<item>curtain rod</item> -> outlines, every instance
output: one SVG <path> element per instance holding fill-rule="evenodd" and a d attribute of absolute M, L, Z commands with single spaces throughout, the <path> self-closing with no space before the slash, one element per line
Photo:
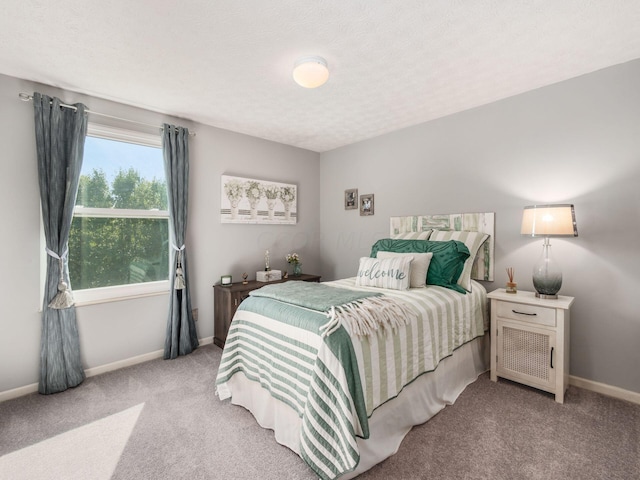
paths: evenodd
<path fill-rule="evenodd" d="M 154 128 L 158 128 L 163 131 L 163 127 L 159 127 L 156 125 L 149 124 L 133 120 L 123 118 L 102 113 L 93 111 L 85 108 L 85 112 L 90 114 L 112 119 L 141 125 Z M 21 100 L 27 102 L 33 100 L 33 96 L 29 94 L 25 93 L 19 93 L 18 95 Z M 60 106 L 66 108 L 72 109 L 76 112 L 77 107 L 67 104 L 61 103 Z M 196 136 L 196 132 L 190 132 L 188 136 Z"/>

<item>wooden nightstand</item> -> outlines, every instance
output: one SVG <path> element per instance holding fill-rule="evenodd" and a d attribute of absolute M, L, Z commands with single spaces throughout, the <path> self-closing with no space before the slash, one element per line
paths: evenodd
<path fill-rule="evenodd" d="M 312 282 L 319 282 L 321 277 L 318 275 L 302 274 L 299 276 L 290 276 L 285 279 L 268 282 L 249 281 L 246 285 L 241 282 L 233 283 L 229 286 L 214 285 L 214 343 L 223 349 L 225 343 L 231 321 L 238 307 L 243 300 L 248 297 L 250 292 L 259 288 L 265 285 L 280 283 L 292 280 Z"/>
<path fill-rule="evenodd" d="M 498 289 L 487 295 L 491 302 L 491 380 L 496 381 L 498 376 L 521 383 L 555 394 L 555 400 L 559 403 L 564 403 L 564 394 L 568 386 L 569 362 L 570 308 L 574 301 L 574 297 L 560 296 L 556 299 L 538 299 L 533 292 L 506 293 L 504 289 Z"/>

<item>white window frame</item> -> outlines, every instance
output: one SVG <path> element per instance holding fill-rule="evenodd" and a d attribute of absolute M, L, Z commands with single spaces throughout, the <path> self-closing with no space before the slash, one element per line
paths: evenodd
<path fill-rule="evenodd" d="M 76 306 L 96 304 L 164 294 L 169 293 L 169 279 L 160 281 L 76 290 L 72 290 Z M 150 134 L 88 122 L 87 135 L 88 136 L 153 147 L 162 148 L 162 139 L 160 134 Z M 165 210 L 146 210 L 91 208 L 76 206 L 74 210 L 74 216 L 106 217 L 113 218 L 166 218 L 169 222 L 169 212 Z M 73 288 L 73 279 L 70 280 Z"/>

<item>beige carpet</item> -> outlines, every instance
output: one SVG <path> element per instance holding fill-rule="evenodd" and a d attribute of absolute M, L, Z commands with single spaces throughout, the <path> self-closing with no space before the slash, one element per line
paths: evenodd
<path fill-rule="evenodd" d="M 15 480 L 41 480 L 48 479 L 83 480 L 89 479 L 102 480 L 110 480 L 144 405 L 144 403 L 121 412 L 87 424 L 0 457 L 0 477 Z"/>
<path fill-rule="evenodd" d="M 248 411 L 215 398 L 213 382 L 222 351 L 212 344 L 172 361 L 157 360 L 88 379 L 79 387 L 50 397 L 34 394 L 0 404 L 0 480 L 81 479 L 85 480 L 238 479 L 309 480 L 316 478 L 302 460 L 292 452 L 276 443 L 271 431 L 260 428 Z M 401 479 L 622 479 L 640 479 L 640 406 L 571 387 L 562 406 L 554 402 L 551 395 L 507 381 L 491 382 L 485 374 L 466 389 L 454 405 L 446 408 L 427 423 L 414 428 L 405 439 L 398 453 L 359 477 L 364 480 Z"/>

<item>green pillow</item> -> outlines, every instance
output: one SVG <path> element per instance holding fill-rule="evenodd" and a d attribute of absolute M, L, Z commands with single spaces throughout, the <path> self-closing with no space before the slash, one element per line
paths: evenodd
<path fill-rule="evenodd" d="M 372 247 L 370 257 L 377 257 L 377 251 L 386 251 L 400 253 L 434 253 L 427 273 L 426 284 L 442 286 L 465 294 L 466 290 L 457 284 L 459 278 L 464 269 L 465 262 L 471 254 L 464 243 L 456 240 L 444 241 L 436 241 L 389 239 L 380 239 Z"/>

